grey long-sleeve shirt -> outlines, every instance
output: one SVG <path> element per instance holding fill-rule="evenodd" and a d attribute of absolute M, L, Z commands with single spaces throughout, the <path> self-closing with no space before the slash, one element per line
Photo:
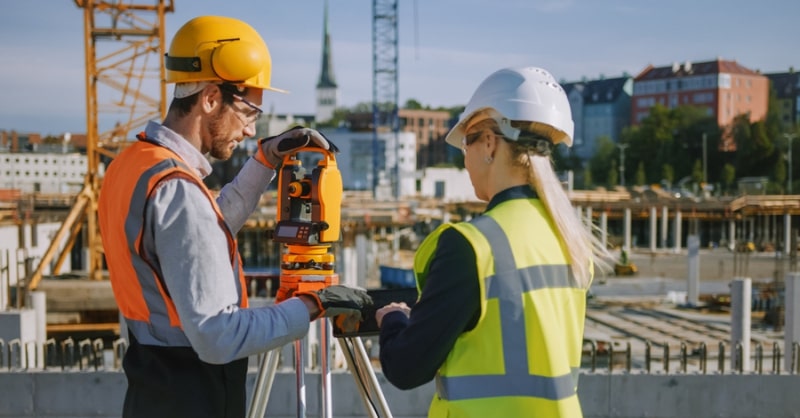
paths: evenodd
<path fill-rule="evenodd" d="M 166 286 L 178 312 L 183 330 L 192 347 L 204 362 L 220 364 L 282 346 L 305 335 L 309 326 L 309 313 L 303 302 L 296 298 L 291 298 L 279 304 L 267 307 L 242 309 L 238 307 L 237 277 L 231 267 L 227 238 L 224 231 L 219 226 L 216 214 L 201 189 L 194 183 L 181 179 L 169 179 L 159 185 L 146 211 L 146 221 L 143 242 L 144 251 L 154 256 L 160 265 Z M 227 224 L 234 236 L 256 207 L 260 197 L 274 177 L 275 171 L 250 158 L 233 181 L 222 188 L 217 201 Z M 155 122 L 150 122 L 144 130 L 150 139 L 173 151 L 202 178 L 211 173 L 211 166 L 203 155 L 175 132 Z"/>

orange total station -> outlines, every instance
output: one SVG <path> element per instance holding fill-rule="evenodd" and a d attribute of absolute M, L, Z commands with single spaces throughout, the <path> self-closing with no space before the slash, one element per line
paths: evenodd
<path fill-rule="evenodd" d="M 294 292 L 318 290 L 338 283 L 338 274 L 334 273 L 335 260 L 333 254 L 329 252 L 331 244 L 340 240 L 341 199 L 343 188 L 341 175 L 336 164 L 334 153 L 336 149 L 333 145 L 331 151 L 316 147 L 307 147 L 285 157 L 279 173 L 278 184 L 277 224 L 273 234 L 273 240 L 284 244 L 285 250 L 282 256 L 280 284 L 276 299 L 279 302 L 291 296 Z M 307 174 L 299 155 L 315 157 L 320 154 L 323 158 L 316 160 L 316 167 Z M 314 160 L 310 157 L 306 162 Z"/>

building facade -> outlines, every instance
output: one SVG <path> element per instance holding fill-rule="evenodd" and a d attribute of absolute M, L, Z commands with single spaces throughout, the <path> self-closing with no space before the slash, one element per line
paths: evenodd
<path fill-rule="evenodd" d="M 449 161 L 448 160 L 448 147 L 443 138 L 450 129 L 451 117 L 449 112 L 417 109 L 398 109 L 398 115 L 401 131 L 413 133 L 416 137 L 415 147 L 417 168 L 420 169 Z"/>
<path fill-rule="evenodd" d="M 798 128 L 800 121 L 800 73 L 796 72 L 792 67 L 789 72 L 781 73 L 766 74 L 772 84 L 775 91 L 778 104 L 777 112 L 779 116 L 783 130 L 787 132 L 791 132 Z"/>
<path fill-rule="evenodd" d="M 690 105 L 702 107 L 717 120 L 717 124 L 724 130 L 730 126 L 735 117 L 747 113 L 752 122 L 764 119 L 768 110 L 769 81 L 767 77 L 736 62 L 719 58 L 712 61 L 693 63 L 689 61 L 661 67 L 647 66 L 634 80 L 631 119 L 631 124 L 637 125 L 650 113 L 650 108 L 658 104 L 671 109 L 684 105 Z M 720 145 L 722 151 L 735 151 L 735 144 L 731 135 L 724 135 Z"/>
<path fill-rule="evenodd" d="M 619 141 L 623 128 L 629 125 L 633 80 L 631 76 L 624 76 L 610 79 L 602 78 L 594 80 L 562 84 L 570 103 L 573 120 L 575 125 L 574 130 L 572 152 L 580 159 L 585 161 L 591 158 L 596 152 L 598 140 L 602 137 L 607 137 L 615 142 Z"/>
<path fill-rule="evenodd" d="M 88 164 L 86 155 L 77 153 L 44 153 L 36 152 L 10 153 L 2 152 L 0 158 L 0 189 L 12 189 L 19 190 L 24 193 L 45 193 L 49 194 L 62 193 L 77 193 L 82 189 Z"/>

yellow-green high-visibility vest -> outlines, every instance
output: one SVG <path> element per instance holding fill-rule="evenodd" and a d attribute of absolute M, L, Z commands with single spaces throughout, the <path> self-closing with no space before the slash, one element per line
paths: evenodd
<path fill-rule="evenodd" d="M 573 276 L 565 246 L 555 231 L 552 221 L 539 199 L 509 199 L 469 222 L 443 225 L 426 237 L 417 252 L 414 266 L 418 289 L 424 289 L 428 268 L 440 235 L 446 228 L 455 228 L 465 236 L 475 250 L 477 271 L 480 283 L 481 311 L 477 326 L 460 336 L 436 376 L 436 392 L 429 411 L 429 417 L 581 417 L 582 413 L 577 395 L 577 378 L 580 366 L 587 290 L 579 286 Z"/>

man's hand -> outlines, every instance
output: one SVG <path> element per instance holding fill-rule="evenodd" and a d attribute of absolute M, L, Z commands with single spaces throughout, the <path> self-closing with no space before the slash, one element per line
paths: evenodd
<path fill-rule="evenodd" d="M 314 129 L 297 126 L 276 136 L 266 138 L 259 140 L 259 147 L 254 158 L 273 170 L 281 164 L 283 157 L 304 147 L 309 146 L 315 146 L 327 150 L 338 152 L 338 149 L 320 133 Z"/>
<path fill-rule="evenodd" d="M 332 317 L 343 314 L 348 315 L 355 315 L 360 321 L 361 315 L 361 311 L 364 307 L 373 305 L 371 297 L 363 290 L 340 285 L 334 285 L 322 289 L 318 291 L 312 291 L 298 292 L 293 295 L 303 298 L 309 297 L 316 304 L 319 311 L 316 315 L 311 315 L 312 319 L 323 317 Z"/>

